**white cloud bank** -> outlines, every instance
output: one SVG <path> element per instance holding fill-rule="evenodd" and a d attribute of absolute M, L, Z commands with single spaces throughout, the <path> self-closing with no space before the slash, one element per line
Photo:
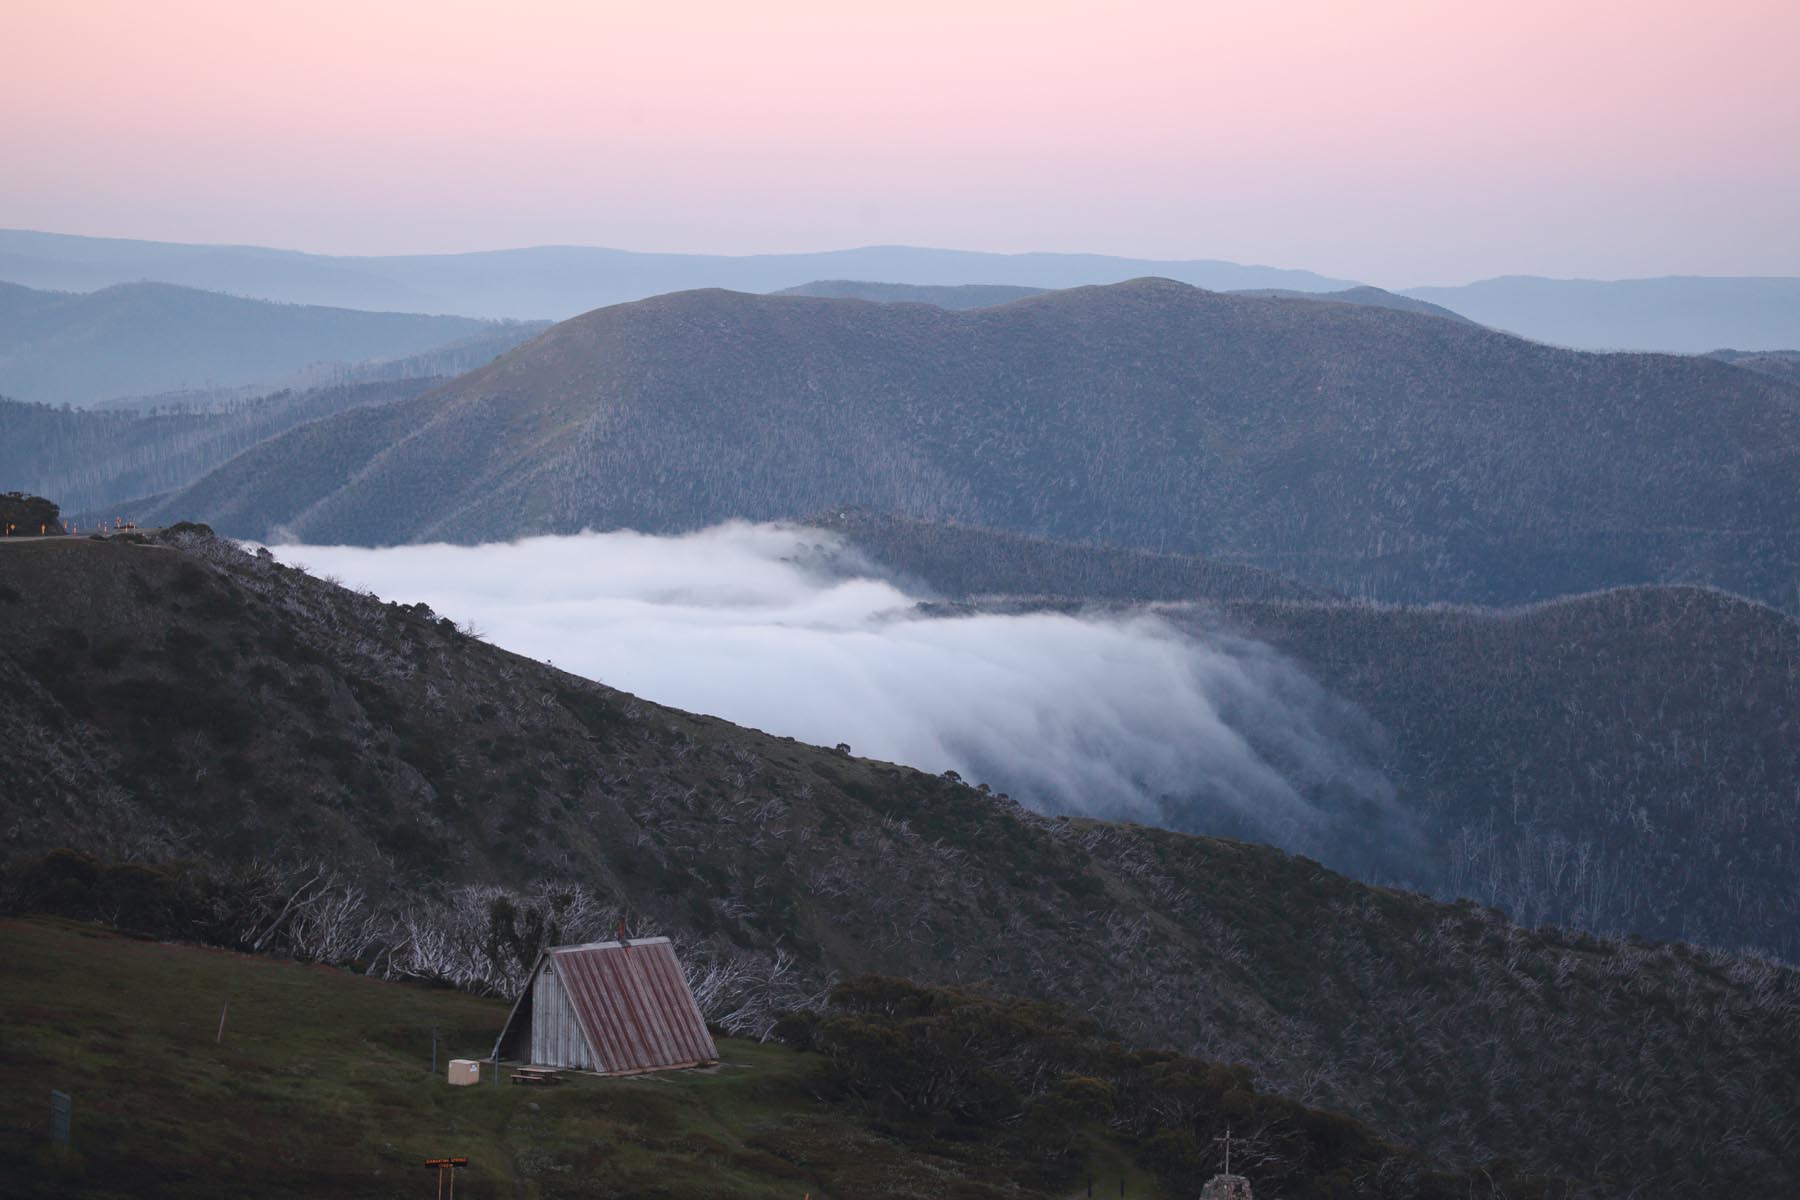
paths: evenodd
<path fill-rule="evenodd" d="M 270 548 L 281 559 L 403 603 L 423 601 L 441 614 L 471 623 L 491 642 L 661 703 L 818 744 L 850 743 L 855 753 L 988 782 L 1032 807 L 1264 839 L 1343 861 L 1345 827 L 1365 842 L 1391 813 L 1389 788 L 1373 765 L 1372 734 L 1365 722 L 1266 646 L 1202 628 L 1191 612 L 975 613 L 918 606 L 929 597 L 888 577 L 830 532 L 733 522 L 680 537 L 588 533 L 474 547 L 424 545 L 377 549 L 291 545 Z"/>

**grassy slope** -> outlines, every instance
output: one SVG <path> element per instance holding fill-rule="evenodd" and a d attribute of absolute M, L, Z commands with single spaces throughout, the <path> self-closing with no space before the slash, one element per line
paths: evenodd
<path fill-rule="evenodd" d="M 428 1069 L 432 1028 L 441 1031 L 443 1059 L 484 1055 L 505 1015 L 505 1004 L 448 991 L 382 983 L 324 967 L 134 940 L 73 923 L 0 921 L 0 1021 L 7 1048 L 0 1060 L 0 1153 L 29 1193 L 111 1196 L 381 1196 L 429 1192 L 425 1157 L 457 1153 L 472 1159 L 458 1191 L 473 1197 L 633 1196 L 732 1197 L 991 1195 L 983 1181 L 1010 1178 L 1011 1164 L 937 1156 L 880 1136 L 808 1093 L 818 1057 L 726 1038 L 720 1070 L 618 1080 L 578 1077 L 559 1088 L 530 1089 L 504 1084 L 451 1089 Z M 74 1154 L 52 1155 L 42 1137 L 51 1087 L 74 1096 Z M 1095 1169 L 1114 1180 L 1122 1162 L 1116 1147 L 1096 1147 Z M 1131 1197 L 1153 1196 L 1147 1176 L 1127 1167 Z M 223 1045 L 214 1044 L 221 1005 L 229 1002 Z"/>

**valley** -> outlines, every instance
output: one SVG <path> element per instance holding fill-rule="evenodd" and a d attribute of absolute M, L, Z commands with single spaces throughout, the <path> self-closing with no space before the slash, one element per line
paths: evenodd
<path fill-rule="evenodd" d="M 1060 4 L 302 4 L 71 0 L 8 11 L 0 117 L 0 1199 L 461 1196 L 465 1200 L 1769 1200 L 1800 1195 L 1800 74 L 1800 6 L 1761 0 L 1656 3 Z"/>

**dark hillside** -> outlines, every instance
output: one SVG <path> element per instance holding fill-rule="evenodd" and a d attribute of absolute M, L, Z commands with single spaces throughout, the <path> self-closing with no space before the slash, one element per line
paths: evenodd
<path fill-rule="evenodd" d="M 1519 920 L 1741 946 L 1800 960 L 1800 815 L 1793 784 L 1800 776 L 1800 623 L 1760 605 L 1703 588 L 1621 589 L 1511 612 L 1290 605 L 1242 606 L 1235 613 L 1250 631 L 1300 659 L 1319 680 L 1378 719 L 1390 738 L 1386 770 L 1428 831 L 1434 859 L 1394 875 L 1436 892 L 1502 905 Z"/>
<path fill-rule="evenodd" d="M 1625 583 L 1696 581 L 1790 606 L 1800 565 L 1800 403 L 1792 387 L 1710 359 L 1563 352 L 1462 323 L 1381 308 L 1214 294 L 1157 279 L 1102 288 L 1078 288 L 973 311 L 718 292 L 681 293 L 597 311 L 555 327 L 532 344 L 432 395 L 389 408 L 378 429 L 359 415 L 254 450 L 167 503 L 164 517 L 198 515 L 237 535 L 263 537 L 279 526 L 302 540 L 372 544 L 622 527 L 677 531 L 729 518 L 790 519 L 849 505 L 1077 541 L 1189 554 L 1276 570 L 1328 590 L 1400 600 L 1524 601 Z"/>
<path fill-rule="evenodd" d="M 1469 323 L 1467 318 L 1445 307 L 1370 286 L 1361 286 L 1338 291 L 1318 292 L 1304 292 L 1281 289 L 1253 289 L 1233 294 L 1262 297 L 1375 306 L 1440 317 L 1460 322 Z"/>
<path fill-rule="evenodd" d="M 0 443 L 0 478 L 61 498 L 73 514 L 180 488 L 268 438 L 306 422 L 353 409 L 413 397 L 444 381 L 436 378 L 407 378 L 388 382 L 349 384 L 299 391 L 285 390 L 208 409 L 149 411 L 56 408 L 0 398 L 0 425 L 8 434 Z"/>
<path fill-rule="evenodd" d="M 1800 762 L 1800 623 L 1774 609 L 1712 590 L 1676 587 L 1619 589 L 1513 610 L 1376 606 L 1301 595 L 1291 581 L 1196 560 L 1049 542 L 969 527 L 936 525 L 848 511 L 813 522 L 840 531 L 875 562 L 899 570 L 950 600 L 990 607 L 1196 601 L 1193 611 L 1164 608 L 1165 616 L 1209 634 L 1222 628 L 1272 643 L 1380 725 L 1378 766 L 1423 834 L 1423 846 L 1392 846 L 1344 869 L 1449 897 L 1469 896 L 1504 908 L 1521 921 L 1760 949 L 1800 961 L 1800 916 L 1790 899 L 1800 892 L 1800 813 L 1791 790 Z"/>
<path fill-rule="evenodd" d="M 949 598 L 967 600 L 985 596 L 1060 598 L 1119 601 L 1262 600 L 1309 600 L 1326 598 L 1320 590 L 1268 571 L 1192 557 L 1073 544 L 967 526 L 929 522 L 847 508 L 811 516 L 804 525 L 839 532 L 876 563 L 920 581 Z"/>
<path fill-rule="evenodd" d="M 799 978 L 870 970 L 940 983 L 978 982 L 1094 1015 L 1130 1041 L 1248 1065 L 1263 1084 L 1313 1105 L 1352 1112 L 1444 1161 L 1470 1163 L 1506 1153 L 1530 1169 L 1577 1174 L 1602 1194 L 1678 1194 L 1690 1186 L 1776 1195 L 1800 1185 L 1786 1112 L 1800 1078 L 1800 1051 L 1792 1041 L 1800 978 L 1758 959 L 1519 927 L 1488 911 L 1361 885 L 1266 847 L 1032 814 L 961 782 L 846 756 L 659 707 L 479 643 L 426 613 L 348 592 L 187 529 L 156 545 L 62 539 L 1 551 L 0 786 L 11 866 L 62 843 L 115 859 L 198 861 L 220 871 L 326 862 L 355 919 L 379 916 L 419 951 L 476 886 L 524 890 L 554 880 L 631 911 L 722 963 L 775 963 Z"/>

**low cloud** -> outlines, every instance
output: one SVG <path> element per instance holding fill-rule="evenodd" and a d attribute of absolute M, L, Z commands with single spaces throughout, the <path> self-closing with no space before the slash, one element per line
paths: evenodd
<path fill-rule="evenodd" d="M 730 523 L 675 538 L 623 532 L 540 538 L 476 547 L 425 545 L 378 549 L 292 545 L 271 548 L 281 558 L 392 600 L 427 603 L 497 644 L 658 702 L 823 745 L 847 742 L 857 754 L 985 782 L 1034 808 L 1273 841 L 1355 869 L 1392 834 L 1392 792 L 1378 770 L 1379 732 L 1268 646 L 1212 628 L 1195 609 L 998 613 L 935 605 L 921 587 L 894 578 L 831 533 L 789 526 Z"/>

